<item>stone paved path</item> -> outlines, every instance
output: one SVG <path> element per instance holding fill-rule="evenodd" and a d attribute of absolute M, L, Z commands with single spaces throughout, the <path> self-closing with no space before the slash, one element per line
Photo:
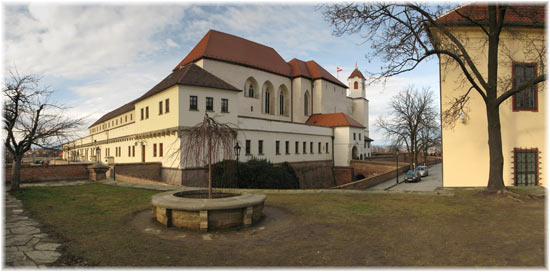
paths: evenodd
<path fill-rule="evenodd" d="M 41 232 L 40 228 L 40 224 L 36 221 L 28 217 L 24 211 L 21 201 L 6 192 L 5 195 L 5 216 L 4 265 L 8 267 L 43 267 L 56 261 L 62 254 L 57 250 L 61 245 L 46 233 Z"/>

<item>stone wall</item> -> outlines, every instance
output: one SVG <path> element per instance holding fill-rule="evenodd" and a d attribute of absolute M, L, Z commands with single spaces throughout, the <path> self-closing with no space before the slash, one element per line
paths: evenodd
<path fill-rule="evenodd" d="M 362 161 L 352 160 L 349 165 L 354 169 L 354 173 L 353 180 L 357 180 L 358 175 L 364 178 L 368 178 L 380 175 L 388 172 L 394 170 L 396 166 L 395 162 L 387 161 Z M 403 166 L 403 163 L 399 164 Z"/>
<path fill-rule="evenodd" d="M 161 176 L 161 172 L 162 164 L 159 162 L 152 162 L 148 163 L 130 163 L 114 164 L 114 178 L 118 180 L 125 181 L 142 180 L 151 181 L 155 181 L 159 182 L 162 181 Z"/>
<path fill-rule="evenodd" d="M 21 165 L 21 182 L 53 181 L 58 180 L 87 180 L 89 177 L 87 167 L 90 163 L 83 163 L 79 164 L 59 165 L 42 166 L 28 165 Z M 12 170 L 11 165 L 7 165 L 4 169 L 5 182 L 11 181 L 11 172 Z"/>
<path fill-rule="evenodd" d="M 327 160 L 325 161 L 292 162 L 288 164 L 295 170 L 298 180 L 299 178 L 300 189 L 318 189 L 329 188 L 337 185 L 336 184 L 332 170 L 333 165 L 331 160 Z"/>
<path fill-rule="evenodd" d="M 396 176 L 396 172 L 395 169 L 383 174 L 376 176 L 359 180 L 345 184 L 334 187 L 332 188 L 336 189 L 366 189 L 373 186 L 383 182 Z M 405 165 L 398 168 L 398 174 L 404 173 L 409 170 L 409 166 Z"/>
<path fill-rule="evenodd" d="M 341 185 L 346 184 L 352 181 L 354 176 L 354 169 L 351 167 L 334 167 L 333 170 L 336 186 L 340 186 Z"/>
<path fill-rule="evenodd" d="M 294 170 L 299 180 L 300 188 L 303 189 L 313 189 L 328 188 L 336 186 L 336 185 L 332 171 L 332 161 L 312 161 L 308 162 L 300 162 L 288 163 Z M 166 183 L 174 185 L 181 185 L 195 187 L 207 187 L 207 168 L 191 168 L 187 169 L 167 168 L 162 168 L 161 173 L 161 180 Z"/>
<path fill-rule="evenodd" d="M 189 168 L 187 169 L 176 169 L 174 170 L 179 171 L 180 179 L 180 184 L 185 186 L 198 187 L 203 187 L 203 188 L 208 186 L 208 172 L 207 168 Z"/>

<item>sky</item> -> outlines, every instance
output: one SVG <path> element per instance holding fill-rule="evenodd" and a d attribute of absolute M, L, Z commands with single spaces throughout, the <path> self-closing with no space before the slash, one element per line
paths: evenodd
<path fill-rule="evenodd" d="M 166 77 L 210 29 L 221 31 L 272 47 L 287 61 L 296 58 L 306 61 L 313 59 L 345 84 L 356 63 L 363 74 L 367 75 L 366 71 L 377 71 L 381 65 L 377 60 L 364 58 L 369 49 L 359 34 L 334 36 L 332 26 L 326 22 L 317 6 L 310 4 L 275 4 L 271 3 L 251 4 L 210 3 L 206 5 L 173 3 L 158 5 L 144 3 L 115 5 L 103 3 L 61 5 L 54 3 L 31 3 L 30 4 L 14 3 L 3 3 L 3 25 L 4 29 L 3 48 L 4 73 L 15 67 L 20 74 L 36 74 L 42 76 L 42 83 L 55 92 L 53 98 L 55 102 L 70 107 L 69 114 L 87 118 L 86 127 L 106 113 L 140 96 Z M 367 86 L 366 93 L 370 109 L 370 137 L 375 140 L 374 145 L 388 145 L 382 132 L 377 130 L 375 123 L 379 116 L 387 116 L 390 101 L 393 96 L 410 85 L 420 88 L 430 87 L 434 94 L 435 106 L 439 109 L 438 61 L 433 57 L 413 71 L 391 78 L 385 85 L 379 84 Z M 342 67 L 343 71 L 337 74 L 336 66 Z M 89 133 L 83 128 L 81 137 Z"/>

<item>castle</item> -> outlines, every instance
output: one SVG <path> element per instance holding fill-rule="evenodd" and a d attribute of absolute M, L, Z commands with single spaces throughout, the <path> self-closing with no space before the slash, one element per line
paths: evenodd
<path fill-rule="evenodd" d="M 346 93 L 348 86 L 340 81 L 313 60 L 303 61 L 295 58 L 286 62 L 273 48 L 222 32 L 210 30 L 168 76 L 142 96 L 104 115 L 89 127 L 89 135 L 63 145 L 63 159 L 78 161 L 93 161 L 100 160 L 105 163 L 162 162 L 163 177 L 171 177 L 170 183 L 181 184 L 182 175 L 170 175 L 170 173 L 186 171 L 181 156 L 182 132 L 200 122 L 206 112 L 220 122 L 232 124 L 238 129 L 238 143 L 242 148 L 240 160 L 245 161 L 254 158 L 264 158 L 274 163 L 287 162 L 324 162 L 333 167 L 348 167 L 351 159 L 360 160 L 370 156 L 369 119 L 368 102 L 365 89 L 365 78 L 356 66 L 348 79 L 349 97 Z"/>

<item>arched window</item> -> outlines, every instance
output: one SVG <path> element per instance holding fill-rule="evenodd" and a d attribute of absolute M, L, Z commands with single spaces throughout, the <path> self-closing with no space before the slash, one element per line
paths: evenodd
<path fill-rule="evenodd" d="M 354 82 L 354 89 L 358 89 L 358 82 L 356 82 L 358 81 Z"/>
<path fill-rule="evenodd" d="M 280 115 L 284 115 L 285 114 L 284 109 L 284 105 L 285 107 L 284 103 L 285 97 L 283 91 L 281 91 L 280 94 L 280 104 L 279 102 L 280 110 Z"/>
<path fill-rule="evenodd" d="M 269 114 L 270 112 L 270 92 L 269 87 L 266 87 L 265 94 L 265 106 L 264 104 L 265 113 Z"/>
<path fill-rule="evenodd" d="M 307 90 L 306 93 L 304 95 L 304 113 L 307 117 L 309 114 L 309 93 Z"/>
<path fill-rule="evenodd" d="M 254 98 L 258 97 L 258 90 L 260 90 L 256 81 L 253 77 L 249 77 L 245 82 L 243 89 L 243 95 L 246 97 Z"/>
<path fill-rule="evenodd" d="M 250 84 L 248 91 L 248 97 L 254 97 L 254 89 L 253 84 Z"/>

